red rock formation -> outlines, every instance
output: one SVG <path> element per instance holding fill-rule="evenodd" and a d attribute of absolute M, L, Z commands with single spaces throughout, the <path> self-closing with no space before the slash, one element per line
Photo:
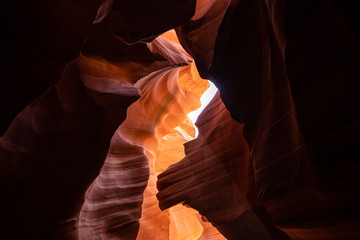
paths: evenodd
<path fill-rule="evenodd" d="M 253 209 L 258 209 L 261 205 L 257 198 L 252 164 L 250 160 L 248 145 L 242 136 L 243 125 L 233 120 L 222 102 L 218 93 L 199 117 L 196 123 L 199 130 L 199 136 L 195 139 L 184 144 L 186 155 L 182 160 L 171 166 L 158 176 L 158 187 L 159 191 L 157 195 L 161 208 L 165 209 L 176 204 L 181 203 L 196 209 L 221 231 L 227 239 L 269 239 L 274 234 L 274 239 L 287 239 L 284 234 L 274 228 L 270 222 L 266 222 L 259 216 L 253 213 Z M 246 218 L 241 219 L 240 224 L 248 226 L 246 230 L 228 231 L 223 224 L 239 218 L 241 216 Z M 252 223 L 248 225 L 247 221 Z"/>
<path fill-rule="evenodd" d="M 171 145 L 171 149 L 164 150 L 163 138 L 174 132 L 174 128 L 181 125 L 186 133 L 194 136 L 194 126 L 182 122 L 187 119 L 186 114 L 199 106 L 199 97 L 209 84 L 198 76 L 193 62 L 187 66 L 179 66 L 190 63 L 191 59 L 179 45 L 173 32 L 165 33 L 163 38 L 156 38 L 148 47 L 153 53 L 158 55 L 152 55 L 144 46 L 125 46 L 106 32 L 102 26 L 107 25 L 101 24 L 95 27 L 93 33 L 87 41 L 87 46 L 83 53 L 90 57 L 87 61 L 87 68 L 91 71 L 91 75 L 85 77 L 84 81 L 98 85 L 105 80 L 110 78 L 133 83 L 140 89 L 142 97 L 128 109 L 127 119 L 119 128 L 113 138 L 108 157 L 99 176 L 88 190 L 86 199 L 80 217 L 80 239 L 112 238 L 121 239 L 135 239 L 138 234 L 138 239 L 150 238 L 163 239 L 182 239 L 186 237 L 190 240 L 194 234 L 201 235 L 202 227 L 195 211 L 180 206 L 165 212 L 160 211 L 156 197 L 156 176 L 160 169 L 164 169 L 170 164 L 179 160 L 183 154 L 182 145 L 186 139 L 181 135 L 175 137 L 176 143 Z M 145 164 L 148 161 L 144 154 L 150 159 L 150 179 L 144 193 L 144 202 L 142 207 L 143 191 L 147 183 Z M 216 231 L 207 225 L 207 234 L 218 235 Z M 123 165 L 129 158 L 134 159 L 130 165 Z M 141 53 L 140 58 L 133 52 Z M 130 186 L 137 185 L 136 191 Z M 111 85 L 103 85 L 104 90 Z M 146 160 L 142 165 L 139 159 Z M 132 177 L 127 176 L 126 172 L 130 172 Z M 99 45 L 105 41 L 107 45 Z M 124 55 L 124 51 L 128 51 L 128 55 Z"/>
<path fill-rule="evenodd" d="M 357 182 L 354 172 L 358 165 L 353 161 L 358 155 L 355 149 L 360 145 L 355 135 L 359 132 L 358 114 L 359 110 L 359 95 L 357 94 L 359 73 L 355 68 L 359 60 L 358 41 L 330 3 L 326 1 L 306 2 L 299 4 L 293 2 L 271 1 L 233 1 L 230 5 L 218 33 L 211 70 L 202 74 L 212 77 L 221 90 L 221 95 L 227 107 L 235 119 L 245 123 L 245 136 L 253 152 L 252 157 L 254 163 L 256 178 L 260 192 L 263 184 L 261 178 L 268 178 L 263 183 L 274 184 L 275 188 L 268 192 L 271 200 L 265 202 L 273 218 L 281 222 L 287 232 L 295 239 L 309 239 L 312 233 L 314 239 L 327 239 L 333 236 L 342 237 L 336 233 L 342 224 L 349 227 L 346 234 L 341 235 L 345 238 L 359 235 L 357 229 L 352 227 L 359 221 L 347 215 L 353 215 L 352 211 L 358 212 L 356 205 L 359 201 L 359 195 L 350 189 L 353 181 Z M 194 29 L 184 26 L 179 31 L 182 40 Z M 280 194 L 276 188 L 280 182 L 285 183 L 285 194 Z M 302 154 L 306 152 L 302 143 L 306 143 L 311 157 L 310 162 Z M 201 38 L 192 37 L 193 45 L 204 46 Z M 194 57 L 200 61 L 207 57 L 198 50 Z M 299 154 L 297 159 L 285 153 L 287 148 L 291 154 Z M 276 156 L 282 152 L 284 157 L 275 162 Z M 207 32 L 212 32 L 216 27 L 209 25 Z M 336 221 L 337 227 L 330 226 L 332 221 Z M 308 18 L 302 18 L 304 12 L 308 12 Z M 268 161 L 265 169 L 260 165 Z M 247 116 L 251 119 L 247 125 Z M 286 183 L 286 177 L 292 184 Z M 301 169 L 295 166 L 300 163 Z M 255 137 L 255 143 L 250 139 Z M 302 140 L 302 133 L 306 139 Z M 285 45 L 287 39 L 289 44 Z"/>
<path fill-rule="evenodd" d="M 160 207 L 165 209 L 178 203 L 182 203 L 198 209 L 208 220 L 222 222 L 234 219 L 253 206 L 257 205 L 253 175 L 252 166 L 249 160 L 249 152 L 246 140 L 237 136 L 241 136 L 243 129 L 243 125 L 233 120 L 223 104 L 218 93 L 217 95 L 199 117 L 196 124 L 199 130 L 199 137 L 184 144 L 186 157 L 177 163 L 172 165 L 158 176 L 158 183 Z"/>
<path fill-rule="evenodd" d="M 359 100 L 358 88 L 360 55 L 359 34 L 354 12 L 342 2 L 333 0 L 302 1 L 264 0 L 208 0 L 154 1 L 134 0 L 76 1 L 42 1 L 29 2 L 4 2 L 4 47 L 2 76 L 5 80 L 0 93 L 1 113 L 0 164 L 1 210 L 4 221 L 0 230 L 0 239 L 172 239 L 223 239 L 209 221 L 228 239 L 289 239 L 278 227 L 294 239 L 359 239 L 358 219 L 360 196 L 356 188 L 359 183 Z M 198 121 L 200 138 L 189 142 L 195 131 L 185 115 L 199 106 L 199 97 L 208 85 L 197 75 L 193 58 L 202 76 L 211 79 L 219 87 L 222 103 L 218 95 Z M 188 53 L 183 50 L 171 32 L 157 38 L 161 33 L 175 27 L 181 43 Z M 156 182 L 158 174 L 159 178 L 157 195 Z M 185 155 L 181 147 L 185 143 Z M 79 213 L 81 220 L 77 230 Z"/>
<path fill-rule="evenodd" d="M 145 155 L 142 147 L 130 144 L 121 138 L 120 134 L 116 133 L 113 137 L 109 151 L 104 165 L 101 170 L 100 174 L 92 184 L 87 191 L 85 202 L 80 215 L 79 228 L 79 239 L 136 239 L 138 232 L 139 222 L 142 212 L 143 193 L 148 181 L 149 173 L 148 159 Z"/>
<path fill-rule="evenodd" d="M 12 172 L 1 182 L 8 184 L 10 188 L 8 194 L 14 194 L 12 198 L 5 198 L 1 208 L 6 207 L 3 211 L 7 217 L 7 230 L 12 235 L 4 235 L 9 238 L 24 234 L 18 230 L 21 229 L 31 236 L 50 237 L 46 234 L 57 234 L 50 231 L 60 222 L 77 218 L 83 203 L 85 191 L 99 173 L 105 159 L 112 136 L 117 127 L 126 118 L 125 109 L 140 96 L 137 88 L 120 84 L 114 85 L 104 93 L 97 85 L 82 82 L 80 73 L 84 74 L 80 61 L 72 61 L 67 67 L 61 80 L 40 97 L 35 100 L 23 111 L 16 118 L 1 140 L 2 151 L 10 155 L 6 160 Z"/>
<path fill-rule="evenodd" d="M 213 32 L 219 34 L 209 35 L 210 39 L 215 39 L 213 56 L 204 54 L 200 51 L 194 52 L 194 57 L 199 66 L 203 66 L 203 62 L 207 62 L 206 67 L 200 67 L 200 73 L 213 80 L 221 92 L 221 96 L 225 104 L 231 113 L 233 118 L 244 123 L 244 135 L 249 145 L 255 173 L 255 179 L 257 186 L 259 197 L 263 198 L 272 192 L 291 183 L 297 175 L 301 164 L 306 157 L 306 151 L 302 137 L 298 127 L 296 115 L 287 78 L 284 59 L 284 35 L 281 31 L 282 15 L 277 13 L 284 3 L 280 1 L 232 1 L 227 8 L 223 19 L 216 20 L 221 24 L 209 24 L 209 21 L 200 21 L 199 25 L 182 26 L 179 31 L 181 41 L 185 38 L 185 46 L 191 52 L 192 46 L 189 42 L 197 46 L 206 46 L 206 38 L 199 34 L 192 38 L 186 36 L 192 36 L 192 31 Z M 221 11 L 222 6 L 214 5 L 209 10 L 208 16 L 213 12 Z"/>
<path fill-rule="evenodd" d="M 249 144 L 259 193 L 259 197 L 273 198 L 265 203 L 273 218 L 281 222 L 285 229 L 293 238 L 306 239 L 310 238 L 310 231 L 318 239 L 328 239 L 331 235 L 340 236 L 334 232 L 339 231 L 339 227 L 330 227 L 329 219 L 336 219 L 337 224 L 349 226 L 347 236 L 357 236 L 358 232 L 353 226 L 357 221 L 344 216 L 351 211 L 359 200 L 359 195 L 351 191 L 351 184 L 334 178 L 354 178 L 354 171 L 349 171 L 350 168 L 359 169 L 352 159 L 359 154 L 353 151 L 359 144 L 354 135 L 359 132 L 358 114 L 360 101 L 354 89 L 358 89 L 358 72 L 353 68 L 359 60 L 358 44 L 332 6 L 326 2 L 297 4 L 280 1 L 231 1 L 220 27 L 205 20 L 206 14 L 197 23 L 191 22 L 177 30 L 183 44 L 196 60 L 202 75 L 207 76 L 215 81 L 220 90 L 222 98 L 235 119 L 244 123 L 244 135 Z M 211 40 L 207 42 L 201 33 L 212 39 L 216 37 L 209 32 L 217 32 L 214 55 L 193 48 L 194 45 L 204 49 L 211 49 Z M 312 14 L 304 23 L 297 6 L 303 7 Z M 338 73 L 330 76 L 322 70 L 333 71 L 326 64 L 337 65 Z M 316 68 L 317 63 L 307 64 L 313 56 L 321 60 L 322 69 Z M 337 57 L 340 53 L 345 54 L 346 64 L 339 64 Z M 310 150 L 311 162 L 307 160 L 307 155 L 302 133 Z M 288 35 L 291 41 L 286 50 L 287 58 L 285 59 L 285 46 Z M 343 163 L 336 163 L 334 156 L 345 159 Z M 334 86 L 338 85 L 342 77 L 344 82 L 338 90 Z M 245 218 L 237 222 L 237 229 L 244 223 Z M 301 50 L 296 47 L 303 45 L 312 49 Z M 312 230 L 305 226 L 307 221 L 311 222 Z M 177 201 L 188 201 L 192 196 L 186 197 Z M 330 188 L 325 184 L 330 182 L 336 190 Z M 316 41 L 310 42 L 315 38 L 306 38 L 317 34 Z M 209 8 L 209 15 L 217 10 Z M 229 231 L 236 234 L 236 227 Z M 161 180 L 167 186 L 166 177 Z M 301 121 L 298 127 L 297 115 Z M 287 223 L 297 225 L 291 228 Z M 335 170 L 333 166 L 342 166 Z M 293 94 L 295 98 L 295 105 L 292 99 Z M 326 170 L 331 164 L 331 171 Z M 287 194 L 280 194 L 284 189 Z M 291 78 L 288 82 L 287 72 Z M 303 80 L 310 81 L 307 85 Z M 302 40 L 307 40 L 307 46 Z M 294 113 L 299 108 L 298 115 Z M 337 37 L 331 36 L 336 32 Z M 219 5 L 217 11 L 221 13 Z M 333 126 L 337 130 L 330 130 Z M 298 219 L 307 219 L 302 222 Z"/>

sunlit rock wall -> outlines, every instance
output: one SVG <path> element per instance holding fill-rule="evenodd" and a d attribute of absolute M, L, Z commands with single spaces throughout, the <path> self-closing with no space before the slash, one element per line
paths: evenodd
<path fill-rule="evenodd" d="M 127 79 L 137 83 L 133 85 L 141 91 L 141 98 L 128 108 L 126 119 L 114 134 L 108 155 L 100 174 L 87 191 L 85 202 L 80 215 L 79 230 L 80 239 L 196 239 L 200 237 L 221 236 L 209 223 L 204 223 L 197 211 L 181 206 L 177 206 L 166 211 L 160 211 L 156 197 L 157 191 L 156 187 L 157 175 L 169 166 L 184 157 L 183 143 L 195 138 L 195 130 L 194 126 L 186 115 L 200 106 L 200 96 L 209 86 L 208 82 L 199 77 L 194 63 L 176 41 L 175 32 L 171 31 L 158 38 L 148 46 L 151 51 L 166 57 L 163 61 L 167 63 L 168 67 L 162 67 L 166 64 L 155 64 L 159 69 L 137 78 L 139 69 L 143 72 L 154 70 L 152 65 L 137 64 L 138 71 L 131 72 L 134 63 L 128 62 L 117 63 L 96 59 L 86 59 L 88 66 L 94 70 L 92 76 L 83 78 L 85 82 L 106 86 L 110 86 L 106 79 L 113 79 L 112 84 L 116 85 Z M 91 50 L 87 54 L 92 55 Z"/>
<path fill-rule="evenodd" d="M 318 0 L 294 1 L 272 0 L 213 0 L 155 1 L 133 0 L 77 1 L 43 0 L 31 2 L 21 1 L 5 2 L 2 22 L 4 26 L 1 100 L 0 176 L 2 221 L 0 239 L 225 239 L 302 239 L 306 240 L 359 239 L 359 171 L 359 76 L 360 52 L 357 12 L 352 1 Z M 199 76 L 210 79 L 219 89 L 219 93 L 198 120 L 199 138 L 195 139 L 195 129 L 186 115 L 200 106 L 199 98 L 209 84 Z M 162 33 L 174 28 L 181 44 L 179 44 L 174 31 Z"/>

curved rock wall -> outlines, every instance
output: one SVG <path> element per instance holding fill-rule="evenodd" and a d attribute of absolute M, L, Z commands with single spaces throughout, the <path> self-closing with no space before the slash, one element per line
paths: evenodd
<path fill-rule="evenodd" d="M 0 206 L 4 222 L 0 230 L 0 239 L 224 239 L 347 239 L 359 239 L 358 218 L 360 196 L 356 188 L 359 184 L 359 83 L 360 44 L 353 10 L 346 14 L 348 6 L 340 1 L 326 0 L 285 1 L 281 0 L 207 0 L 156 1 L 133 0 L 77 1 L 41 0 L 29 3 L 21 0 L 15 2 L 5 1 L 2 21 L 5 25 L 2 71 L 4 80 L 1 90 L 0 184 L 2 195 Z M 199 98 L 209 84 L 200 77 L 208 78 L 218 86 L 219 93 L 198 119 L 199 137 L 195 139 L 195 129 L 186 115 L 200 106 Z"/>

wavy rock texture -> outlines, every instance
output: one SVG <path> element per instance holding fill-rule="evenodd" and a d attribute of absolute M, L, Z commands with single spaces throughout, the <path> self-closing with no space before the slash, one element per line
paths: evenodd
<path fill-rule="evenodd" d="M 177 163 L 172 165 L 159 175 L 158 186 L 159 192 L 157 196 L 160 202 L 160 208 L 165 209 L 176 204 L 181 203 L 188 205 L 196 209 L 210 221 L 224 222 L 234 219 L 253 206 L 256 206 L 256 202 L 254 181 L 252 173 L 252 165 L 249 160 L 249 150 L 246 141 L 237 136 L 241 136 L 243 129 L 243 125 L 233 120 L 221 100 L 218 93 L 216 96 L 199 117 L 196 124 L 199 130 L 199 136 L 194 140 L 185 143 L 185 147 L 186 157 Z"/>
<path fill-rule="evenodd" d="M 358 182 L 358 164 L 353 161 L 358 155 L 356 149 L 360 142 L 354 134 L 359 133 L 359 95 L 355 93 L 359 87 L 358 83 L 359 73 L 355 66 L 359 63 L 359 40 L 354 37 L 357 30 L 348 26 L 357 22 L 345 13 L 339 17 L 339 13 L 351 11 L 339 3 L 323 1 L 297 3 L 281 1 L 231 1 L 225 10 L 222 5 L 211 2 L 200 4 L 207 12 L 185 25 L 177 29 L 181 43 L 196 61 L 201 75 L 212 79 L 220 90 L 221 97 L 234 119 L 244 123 L 244 135 L 250 148 L 259 198 L 268 200 L 264 202 L 274 219 L 280 222 L 284 229 L 293 239 L 306 239 L 351 238 L 359 234 L 355 226 L 359 218 L 345 217 L 356 212 L 359 195 L 349 189 Z M 340 236 L 341 226 L 347 226 L 346 235 Z M 205 18 L 216 12 L 221 13 L 218 18 Z M 336 219 L 337 227 L 333 227 L 330 219 Z M 308 18 L 301 17 L 303 12 L 308 12 Z"/>
<path fill-rule="evenodd" d="M 141 216 L 141 207 L 143 200 L 143 193 L 148 181 L 149 173 L 148 159 L 145 155 L 142 147 L 132 145 L 123 140 L 120 135 L 116 133 L 113 138 L 108 154 L 107 158 L 100 174 L 87 191 L 86 199 L 82 209 L 79 226 L 79 239 L 136 239 L 138 231 L 139 225 L 138 221 Z"/>
<path fill-rule="evenodd" d="M 206 33 L 217 32 L 213 60 L 208 60 L 208 56 L 200 51 L 193 51 L 191 46 L 207 46 L 200 36 L 193 33 L 208 23 L 199 21 L 196 27 L 190 23 L 177 30 L 182 41 L 187 40 L 184 45 L 197 61 L 198 66 L 212 61 L 210 70 L 199 67 L 201 74 L 213 80 L 221 91 L 221 97 L 234 119 L 244 123 L 244 135 L 249 144 L 260 198 L 269 199 L 264 202 L 273 219 L 277 220 L 293 239 L 321 239 L 352 238 L 359 235 L 358 230 L 354 227 L 358 222 L 358 210 L 359 194 L 351 190 L 360 180 L 356 172 L 359 168 L 354 159 L 358 159 L 358 138 L 353 135 L 359 133 L 359 95 L 355 93 L 359 87 L 359 73 L 356 69 L 360 58 L 359 51 L 359 39 L 353 34 L 359 31 L 348 27 L 356 21 L 345 14 L 338 16 L 343 11 L 351 11 L 335 1 L 322 1 L 297 3 L 286 1 L 231 1 L 220 27 L 208 25 Z M 300 16 L 305 12 L 309 13 L 306 19 Z M 348 229 L 340 236 L 342 226 Z"/>
<path fill-rule="evenodd" d="M 15 234 L 27 234 L 41 238 L 51 238 L 51 234 L 60 234 L 47 230 L 56 229 L 58 223 L 77 217 L 80 211 L 86 190 L 99 173 L 99 168 L 103 165 L 113 133 L 126 116 L 126 110 L 129 105 L 141 96 L 137 88 L 122 84 L 112 85 L 113 87 L 105 92 L 98 86 L 82 82 L 80 72 L 84 73 L 80 62 L 76 60 L 68 64 L 61 80 L 19 114 L 1 140 L 1 146 L 12 155 L 7 160 L 12 167 L 13 172 L 7 179 L 13 188 L 16 201 L 4 202 L 1 207 L 7 206 L 4 212 L 8 219 L 6 237 L 17 239 Z M 72 232 L 64 234 L 75 234 Z"/>
<path fill-rule="evenodd" d="M 0 230 L 0 239 L 224 239 L 212 224 L 228 239 L 289 239 L 285 232 L 293 239 L 319 240 L 359 238 L 359 194 L 355 187 L 359 185 L 359 80 L 360 47 L 355 10 L 349 11 L 351 1 L 317 0 L 292 1 L 276 0 L 190 0 L 172 1 L 116 0 L 94 1 L 42 0 L 29 3 L 21 0 L 15 2 L 5 1 L 1 22 L 5 24 L 2 75 L 5 80 L 0 93 L 1 117 L 0 160 L 0 185 L 3 196 L 0 200 L 3 223 Z M 199 106 L 199 97 L 209 85 L 196 73 L 194 59 L 202 77 L 210 78 L 221 91 L 198 120 L 200 138 L 194 139 L 194 127 L 185 116 Z M 162 32 L 174 28 L 187 53 L 177 41 L 173 31 L 159 37 Z"/>
<path fill-rule="evenodd" d="M 202 226 L 195 211 L 180 206 L 161 212 L 158 206 L 158 202 L 155 195 L 157 192 L 156 185 L 157 175 L 169 165 L 181 159 L 184 155 L 182 144 L 190 138 L 194 136 L 194 130 L 186 116 L 187 113 L 199 107 L 199 98 L 202 92 L 208 87 L 208 83 L 204 81 L 198 76 L 196 77 L 195 67 L 193 63 L 191 65 L 178 68 L 160 70 L 141 80 L 136 84 L 142 91 L 142 98 L 129 108 L 127 120 L 121 126 L 119 130 L 123 136 L 130 140 L 134 144 L 140 144 L 148 151 L 146 152 L 150 162 L 150 177 L 147 189 L 144 194 L 143 214 L 140 220 L 140 228 L 138 239 L 152 238 L 157 239 L 192 239 L 200 237 L 202 230 Z M 173 129 L 177 127 L 180 132 Z M 137 116 L 133 120 L 131 116 Z"/>
<path fill-rule="evenodd" d="M 197 238 L 201 236 L 206 239 L 211 236 L 218 237 L 219 233 L 210 225 L 202 222 L 196 211 L 180 206 L 162 212 L 158 206 L 158 202 L 155 195 L 157 191 L 156 186 L 157 174 L 171 164 L 181 159 L 184 155 L 182 144 L 195 136 L 194 127 L 187 118 L 187 114 L 200 106 L 199 98 L 209 85 L 206 81 L 200 78 L 195 67 L 190 58 L 178 43 L 174 32 L 168 32 L 147 45 L 153 54 L 158 54 L 164 58 L 157 57 L 153 62 L 141 62 L 137 59 L 130 60 L 117 58 L 114 52 L 124 50 L 118 40 L 106 34 L 100 24 L 87 41 L 87 46 L 84 50 L 84 54 L 91 57 L 85 61 L 86 69 L 92 73 L 84 77 L 84 81 L 104 87 L 104 91 L 111 86 L 102 84 L 107 79 L 117 79 L 113 84 L 117 81 L 123 81 L 134 84 L 141 92 L 141 98 L 128 109 L 126 121 L 119 127 L 112 140 L 108 156 L 100 174 L 88 190 L 85 201 L 80 217 L 80 239 L 136 239 L 192 239 Z M 139 51 L 144 55 L 141 59 L 148 59 L 144 48 L 129 47 L 135 51 Z M 107 37 L 108 44 L 101 49 L 97 46 L 97 41 L 103 41 Z M 130 55 L 129 59 L 138 56 Z"/>
<path fill-rule="evenodd" d="M 249 150 L 246 140 L 242 137 L 243 125 L 232 119 L 230 114 L 221 100 L 219 92 L 200 115 L 196 123 L 199 130 L 199 136 L 195 139 L 184 144 L 186 155 L 182 160 L 172 165 L 159 175 L 157 185 L 159 191 L 157 195 L 161 209 L 166 209 L 179 203 L 189 206 L 196 209 L 221 231 L 227 239 L 290 239 L 284 234 L 275 228 L 271 222 L 256 214 L 257 209 L 261 205 L 256 196 L 256 190 L 253 170 L 253 166 L 250 160 Z M 238 221 L 238 225 L 234 226 L 231 235 L 223 231 L 223 223 Z"/>
<path fill-rule="evenodd" d="M 136 239 L 143 239 L 151 236 L 155 239 L 180 239 L 206 238 L 220 235 L 213 227 L 203 222 L 196 211 L 180 206 L 161 213 L 156 197 L 156 176 L 160 171 L 184 156 L 182 144 L 195 136 L 194 127 L 187 118 L 187 114 L 200 106 L 199 98 L 209 84 L 199 76 L 194 65 L 179 45 L 170 42 L 175 41 L 174 32 L 165 34 L 171 41 L 159 38 L 148 46 L 152 51 L 168 58 L 156 57 L 156 61 L 143 63 L 138 58 L 131 61 L 105 54 L 111 50 L 121 52 L 125 48 L 117 45 L 118 41 L 111 42 L 111 36 L 106 40 L 110 42 L 104 48 L 94 48 L 99 35 L 103 33 L 103 28 L 99 25 L 87 41 L 84 51 L 85 56 L 81 56 L 69 64 L 62 78 L 56 86 L 20 114 L 2 140 L 2 144 L 10 152 L 14 152 L 18 163 L 15 168 L 16 174 L 22 169 L 30 174 L 25 179 L 48 179 L 45 183 L 39 182 L 39 188 L 49 196 L 46 200 L 52 205 L 67 199 L 56 212 L 39 208 L 44 199 L 37 199 L 43 194 L 37 193 L 37 188 L 31 188 L 35 193 L 33 211 L 38 211 L 39 219 L 47 221 L 46 215 L 58 217 L 52 221 L 55 229 L 43 233 L 48 237 L 62 237 L 76 238 L 76 217 L 81 206 L 84 191 L 98 173 L 98 167 L 102 165 L 106 152 L 107 157 L 99 175 L 89 188 L 80 214 L 79 239 Z M 63 180 L 54 176 L 65 174 L 70 178 L 65 183 L 74 184 L 74 190 L 66 185 L 53 196 L 49 192 L 55 184 L 48 175 L 46 161 L 53 155 L 57 157 L 50 165 L 57 169 L 58 174 L 51 172 L 58 185 L 64 185 Z M 143 97 L 127 110 L 127 119 L 119 128 L 109 143 L 115 129 L 125 117 L 126 106 L 138 98 L 138 88 Z M 148 59 L 150 53 L 146 47 L 133 47 L 134 51 L 143 52 L 142 59 Z M 37 165 L 25 160 L 26 153 L 33 155 L 32 159 L 37 159 Z M 41 158 L 35 152 L 45 148 L 49 153 Z M 166 147 L 163 138 L 173 139 L 174 143 Z M 24 140 L 19 134 L 23 132 L 30 132 Z M 55 163 L 66 164 L 66 168 L 55 167 Z M 88 174 L 86 183 L 81 184 L 80 178 L 84 178 Z M 38 230 L 28 226 L 31 235 Z M 96 166 L 91 167 L 91 159 L 97 160 Z M 16 227 L 21 227 L 28 220 L 24 219 Z M 143 191 L 148 183 L 144 194 L 145 200 L 142 210 Z M 90 128 L 97 128 L 100 133 L 93 132 Z M 71 201 L 76 201 L 77 207 L 73 208 Z M 31 201 L 23 206 L 30 209 Z M 38 225 L 43 221 L 33 219 Z M 73 220 L 68 218 L 70 209 Z M 139 234 L 139 219 L 142 214 Z M 43 134 L 33 133 L 34 129 Z M 143 69 L 135 72 L 131 69 Z M 83 170 L 84 166 L 91 174 Z M 102 35 L 102 42 L 107 36 Z M 78 157 L 84 161 L 74 160 Z M 59 119 L 66 123 L 58 123 Z M 151 174 L 148 184 L 149 170 Z M 100 52 L 103 57 L 97 57 Z"/>
<path fill-rule="evenodd" d="M 221 97 L 235 120 L 244 123 L 244 135 L 249 145 L 251 158 L 254 165 L 255 177 L 259 198 L 267 198 L 282 187 L 286 186 L 293 182 L 299 171 L 300 165 L 306 158 L 307 154 L 302 136 L 298 126 L 295 109 L 291 95 L 284 62 L 284 35 L 281 30 L 283 1 L 231 1 L 225 9 L 223 5 L 212 4 L 205 16 L 199 20 L 199 26 L 190 24 L 181 27 L 178 31 L 180 41 L 184 42 L 185 49 L 191 52 L 192 45 L 203 46 L 214 49 L 212 56 L 199 51 L 193 52 L 193 56 L 199 66 L 200 73 L 213 81 L 221 91 Z M 223 18 L 216 18 L 216 24 L 210 24 L 206 17 L 221 11 Z M 209 36 L 205 37 L 201 34 L 192 35 L 199 30 Z M 207 38 L 215 40 L 212 46 L 207 43 Z M 215 35 L 206 34 L 211 32 Z M 202 66 L 205 61 L 206 66 Z"/>

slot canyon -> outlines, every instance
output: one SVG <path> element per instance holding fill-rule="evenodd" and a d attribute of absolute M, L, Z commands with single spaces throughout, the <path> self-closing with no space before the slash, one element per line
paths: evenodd
<path fill-rule="evenodd" d="M 0 98 L 0 189 L 0 240 L 6 240 L 312 240 L 360 240 L 360 30 L 359 8 L 354 0 L 95 0 L 5 1 L 2 5 L 2 82 Z M 193 121 L 189 116 L 201 107 L 202 111 Z M 211 89 L 213 94 L 205 105 L 202 100 Z"/>

